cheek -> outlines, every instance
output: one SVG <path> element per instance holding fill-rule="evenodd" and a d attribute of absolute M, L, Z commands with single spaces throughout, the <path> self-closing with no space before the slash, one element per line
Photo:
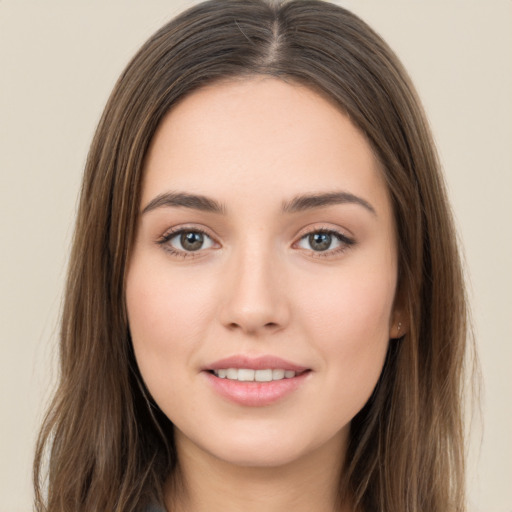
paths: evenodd
<path fill-rule="evenodd" d="M 175 347 L 175 342 L 184 341 L 184 335 L 189 338 L 195 339 L 195 334 L 202 329 L 209 314 L 209 306 L 212 302 L 211 288 L 205 282 L 193 277 L 189 278 L 185 272 L 170 272 L 153 265 L 146 265 L 134 263 L 131 267 L 127 277 L 127 284 L 126 297 L 130 329 L 134 343 L 140 343 L 151 347 L 161 344 L 165 347 Z"/>
<path fill-rule="evenodd" d="M 389 329 L 394 297 L 395 285 L 393 279 L 389 278 L 390 273 L 382 273 L 378 277 L 367 272 L 352 272 L 331 276 L 322 283 L 317 280 L 304 290 L 297 293 L 301 303 L 300 309 L 305 313 L 301 317 L 306 327 L 310 329 L 312 339 L 324 340 L 328 349 L 335 351 L 346 345 L 348 347 L 353 343 L 358 346 L 362 346 L 389 339 Z"/>
<path fill-rule="evenodd" d="M 309 293 L 301 293 L 303 314 L 301 318 L 305 329 L 321 357 L 326 380 L 325 404 L 338 404 L 339 423 L 348 422 L 362 408 L 370 396 L 380 376 L 388 347 L 390 319 L 393 305 L 395 286 L 392 272 L 373 274 L 366 270 L 360 273 L 352 268 L 353 272 L 337 276 L 325 281 L 323 287 L 319 287 L 319 282 L 309 288 Z"/>
<path fill-rule="evenodd" d="M 192 359 L 205 337 L 205 331 L 211 323 L 210 312 L 212 301 L 211 288 L 205 283 L 197 287 L 197 280 L 186 276 L 186 272 L 170 272 L 168 268 L 143 258 L 133 260 L 127 276 L 126 293 L 126 301 L 130 331 L 136 360 L 141 374 L 147 386 L 157 403 L 172 405 L 186 396 L 181 386 L 185 386 L 194 377 Z M 173 386 L 169 385 L 172 378 Z"/>

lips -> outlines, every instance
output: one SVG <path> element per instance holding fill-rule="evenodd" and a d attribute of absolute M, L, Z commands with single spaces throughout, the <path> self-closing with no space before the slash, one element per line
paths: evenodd
<path fill-rule="evenodd" d="M 276 369 L 266 368 L 268 369 L 260 369 L 256 370 L 247 368 L 227 368 L 223 369 L 213 370 L 214 375 L 219 378 L 225 378 L 231 380 L 236 380 L 244 382 L 267 382 L 281 380 L 285 378 L 292 378 L 296 376 L 296 372 L 292 370 Z"/>
<path fill-rule="evenodd" d="M 301 366 L 278 357 L 274 356 L 261 356 L 254 358 L 240 355 L 238 356 L 234 356 L 216 361 L 202 369 L 213 371 L 221 369 L 226 369 L 230 368 L 259 370 L 272 369 L 270 370 L 279 369 L 287 371 L 293 371 L 297 373 L 301 373 L 309 369 L 307 367 Z"/>
<path fill-rule="evenodd" d="M 223 398 L 242 406 L 253 407 L 260 407 L 272 404 L 284 399 L 298 389 L 311 372 L 308 368 L 274 356 L 264 356 L 253 358 L 242 356 L 235 356 L 219 360 L 203 368 L 203 372 L 214 391 Z"/>

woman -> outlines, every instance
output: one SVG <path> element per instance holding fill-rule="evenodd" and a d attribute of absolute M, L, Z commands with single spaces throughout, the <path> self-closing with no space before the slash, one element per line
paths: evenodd
<path fill-rule="evenodd" d="M 387 45 L 357 17 L 329 3 L 303 0 L 272 4 L 257 0 L 210 1 L 190 9 L 157 32 L 135 56 L 116 85 L 97 129 L 86 167 L 63 312 L 60 386 L 41 432 L 35 464 L 37 510 L 146 510 L 152 506 L 171 511 L 227 510 L 410 511 L 464 510 L 464 470 L 461 407 L 466 311 L 463 281 L 452 222 L 434 147 L 420 104 L 407 75 Z M 43 452 L 50 449 L 47 505 L 40 489 Z"/>

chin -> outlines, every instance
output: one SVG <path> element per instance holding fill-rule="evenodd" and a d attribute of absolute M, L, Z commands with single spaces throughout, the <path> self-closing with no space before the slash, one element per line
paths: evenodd
<path fill-rule="evenodd" d="M 217 459 L 231 465 L 242 467 L 262 468 L 281 467 L 296 463 L 301 459 L 305 460 L 314 455 L 325 456 L 324 452 L 331 453 L 344 444 L 345 437 L 348 431 L 348 427 L 334 432 L 315 432 L 301 431 L 291 428 L 285 430 L 281 429 L 264 428 L 260 424 L 260 428 L 241 429 L 237 432 L 223 430 L 215 432 L 211 432 L 207 439 L 189 438 L 187 443 Z"/>
<path fill-rule="evenodd" d="M 222 450 L 217 447 L 215 451 L 211 454 L 231 465 L 242 467 L 262 468 L 281 467 L 296 462 L 303 455 L 302 451 L 296 446 L 291 449 L 285 446 L 279 446 L 279 442 L 272 445 L 266 443 L 263 445 L 255 443 L 251 446 L 245 445 L 231 445 L 228 449 Z"/>

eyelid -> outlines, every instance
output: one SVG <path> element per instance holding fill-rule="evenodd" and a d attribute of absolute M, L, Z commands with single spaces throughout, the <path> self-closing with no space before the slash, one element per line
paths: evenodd
<path fill-rule="evenodd" d="M 355 236 L 347 229 L 338 225 L 336 225 L 324 222 L 310 224 L 302 228 L 297 232 L 296 239 L 300 239 L 304 237 L 313 233 L 321 232 L 326 233 L 330 233 L 338 235 L 345 239 L 350 240 L 355 242 Z"/>
<path fill-rule="evenodd" d="M 348 235 L 345 230 L 335 226 L 322 224 L 320 225 L 309 226 L 301 230 L 292 246 L 295 248 L 301 249 L 308 253 L 313 257 L 325 257 L 334 256 L 340 254 L 356 244 L 356 241 L 352 234 Z M 306 249 L 297 247 L 299 243 L 307 237 L 316 233 L 325 233 L 330 234 L 336 238 L 342 245 L 339 247 L 332 249 L 328 249 L 324 251 L 315 251 L 312 249 Z"/>
<path fill-rule="evenodd" d="M 292 248 L 300 249 L 308 253 L 313 257 L 330 257 L 340 254 L 357 243 L 353 235 L 347 235 L 346 230 L 336 226 L 322 224 L 320 225 L 310 225 L 300 231 L 292 245 Z M 168 229 L 165 233 L 156 240 L 157 244 L 162 246 L 166 251 L 174 256 L 185 258 L 194 258 L 202 256 L 210 249 L 220 247 L 217 237 L 211 234 L 209 230 L 196 225 L 180 225 Z M 205 249 L 199 249 L 195 251 L 180 250 L 172 246 L 168 242 L 183 232 L 195 232 L 203 234 L 211 240 L 214 245 Z M 307 237 L 315 233 L 327 233 L 335 237 L 342 245 L 333 249 L 327 249 L 324 251 L 317 251 L 298 247 L 298 244 Z"/>
<path fill-rule="evenodd" d="M 205 228 L 194 225 L 178 225 L 180 226 L 173 227 L 168 230 L 156 240 L 157 244 L 162 246 L 163 249 L 172 255 L 184 258 L 194 258 L 202 256 L 205 252 L 213 247 L 217 248 L 220 246 L 215 236 L 214 236 L 207 230 Z M 212 247 L 204 249 L 199 249 L 196 251 L 189 251 L 178 249 L 169 244 L 168 242 L 184 232 L 197 232 L 209 238 L 213 243 Z"/>

